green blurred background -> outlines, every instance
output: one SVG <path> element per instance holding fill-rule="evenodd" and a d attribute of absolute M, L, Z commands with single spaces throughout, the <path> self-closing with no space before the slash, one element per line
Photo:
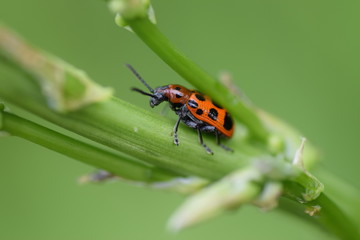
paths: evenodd
<path fill-rule="evenodd" d="M 254 103 L 297 127 L 309 139 L 319 147 L 324 156 L 318 167 L 325 168 L 360 189 L 359 167 L 360 99 L 360 66 L 359 1 L 306 0 L 302 1 L 276 0 L 237 1 L 233 0 L 213 1 L 201 0 L 193 1 L 155 0 L 153 4 L 160 29 L 186 54 L 216 77 L 222 69 L 232 72 L 234 80 Z M 290 239 L 332 239 L 327 235 L 311 225 L 285 213 L 275 210 L 265 214 L 253 207 L 245 207 L 180 233 L 173 234 L 166 231 L 165 227 L 168 217 L 185 198 L 175 194 L 141 188 L 119 183 L 79 186 L 76 182 L 78 177 L 93 170 L 93 168 L 36 145 L 17 138 L 0 138 L 0 239 L 8 240 L 17 239 L 88 239 L 126 240 L 149 239 L 163 240 L 196 239 Z M 189 86 L 156 56 L 133 34 L 117 27 L 104 2 L 99 0 L 63 0 L 59 1 L 37 0 L 18 1 L 10 0 L 0 0 L 0 20 L 17 31 L 33 44 L 64 59 L 89 73 L 91 77 L 103 85 L 114 87 L 117 96 L 148 109 L 148 101 L 129 91 L 130 87 L 138 84 L 123 64 L 130 63 L 154 86 L 172 83 L 181 83 Z"/>

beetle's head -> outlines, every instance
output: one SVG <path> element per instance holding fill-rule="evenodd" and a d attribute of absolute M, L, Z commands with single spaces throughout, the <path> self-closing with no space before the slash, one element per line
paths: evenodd
<path fill-rule="evenodd" d="M 169 86 L 162 86 L 164 87 L 159 87 L 154 90 L 153 94 L 151 94 L 150 102 L 150 106 L 153 107 L 157 106 L 158 105 L 164 101 L 168 101 L 167 93 L 168 87 Z M 138 89 L 132 89 L 134 90 L 139 92 Z M 142 91 L 141 93 L 143 94 Z M 147 95 L 146 93 L 145 95 Z"/>
<path fill-rule="evenodd" d="M 152 108 L 158 105 L 164 101 L 168 101 L 168 99 L 166 95 L 166 88 L 167 90 L 168 86 L 163 86 L 165 87 L 160 87 L 155 89 L 153 93 L 144 92 L 143 90 L 136 88 L 132 88 L 132 90 L 151 97 L 150 100 L 150 105 Z"/>
<path fill-rule="evenodd" d="M 150 96 L 150 106 L 153 107 L 154 107 L 160 104 L 161 102 L 169 100 L 168 99 L 166 95 L 168 87 L 168 86 L 159 87 L 154 90 L 155 89 L 151 88 L 139 74 L 131 65 L 127 64 L 126 66 L 130 69 L 139 80 L 147 87 L 150 92 L 151 93 L 149 93 L 137 88 L 132 88 L 133 91 L 136 91 L 144 95 Z"/>

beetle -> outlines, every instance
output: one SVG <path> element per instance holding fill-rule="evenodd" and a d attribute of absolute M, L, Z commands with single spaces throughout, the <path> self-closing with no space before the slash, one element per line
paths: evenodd
<path fill-rule="evenodd" d="M 196 129 L 198 134 L 198 138 L 200 143 L 205 149 L 208 154 L 213 154 L 213 152 L 203 141 L 202 132 L 215 133 L 216 137 L 216 144 L 228 151 L 233 151 L 232 149 L 222 144 L 221 145 L 220 137 L 222 136 L 227 138 L 231 138 L 234 132 L 234 123 L 230 114 L 223 108 L 209 97 L 196 90 L 190 90 L 180 85 L 174 84 L 167 85 L 153 89 L 145 81 L 135 69 L 131 65 L 127 64 L 126 65 L 139 80 L 147 87 L 150 92 L 149 93 L 137 88 L 132 88 L 132 90 L 151 97 L 150 100 L 150 105 L 152 108 L 165 101 L 169 102 L 171 109 L 179 116 L 173 129 L 174 144 L 179 145 L 179 141 L 177 133 L 180 122 L 181 121 L 191 128 Z"/>

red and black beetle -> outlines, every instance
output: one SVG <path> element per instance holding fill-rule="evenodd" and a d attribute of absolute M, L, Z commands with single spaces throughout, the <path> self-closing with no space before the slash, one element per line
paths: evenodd
<path fill-rule="evenodd" d="M 203 142 L 202 132 L 206 132 L 215 133 L 217 144 L 226 150 L 231 151 L 233 150 L 220 143 L 220 136 L 231 138 L 234 131 L 234 124 L 231 115 L 223 108 L 209 97 L 195 90 L 190 90 L 180 85 L 172 84 L 152 89 L 131 65 L 127 64 L 127 66 L 134 74 L 148 89 L 150 93 L 142 91 L 141 89 L 135 88 L 131 89 L 145 95 L 150 96 L 150 106 L 154 107 L 165 101 L 169 102 L 171 108 L 179 117 L 173 129 L 174 137 L 174 143 L 179 146 L 179 142 L 177 134 L 178 128 L 180 121 L 184 122 L 188 126 L 197 130 L 200 144 L 204 147 L 207 153 L 213 154 L 212 150 Z"/>

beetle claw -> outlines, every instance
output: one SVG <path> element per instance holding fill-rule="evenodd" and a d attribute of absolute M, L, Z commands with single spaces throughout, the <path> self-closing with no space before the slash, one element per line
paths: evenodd
<path fill-rule="evenodd" d="M 174 133 L 174 144 L 178 146 L 179 146 L 179 142 L 178 137 L 176 133 Z"/>
<path fill-rule="evenodd" d="M 234 150 L 233 149 L 226 146 L 227 145 L 220 144 L 219 146 L 223 148 L 225 150 L 230 152 L 234 152 Z"/>
<path fill-rule="evenodd" d="M 208 147 L 206 146 L 208 145 L 203 144 L 203 146 L 208 154 L 213 155 L 214 154 L 212 150 Z"/>

